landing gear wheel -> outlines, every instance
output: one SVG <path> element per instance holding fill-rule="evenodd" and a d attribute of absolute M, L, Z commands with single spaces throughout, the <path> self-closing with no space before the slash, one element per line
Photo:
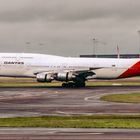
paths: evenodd
<path fill-rule="evenodd" d="M 66 87 L 66 83 L 62 83 L 62 87 Z"/>
<path fill-rule="evenodd" d="M 71 82 L 67 83 L 63 83 L 62 86 L 62 87 L 67 88 L 71 88 L 75 87 L 75 83 Z"/>
<path fill-rule="evenodd" d="M 78 83 L 70 82 L 68 83 L 64 83 L 63 82 L 62 87 L 67 88 L 73 88 L 76 87 L 74 88 L 79 87 L 85 87 L 85 82 L 81 83 Z"/>
<path fill-rule="evenodd" d="M 75 83 L 75 86 L 78 87 L 85 87 L 85 82 L 81 83 Z"/>

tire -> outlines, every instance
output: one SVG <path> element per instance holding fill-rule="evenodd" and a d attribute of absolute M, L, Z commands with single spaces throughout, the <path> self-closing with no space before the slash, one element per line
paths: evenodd
<path fill-rule="evenodd" d="M 75 88 L 80 87 L 78 88 L 82 87 L 85 87 L 85 82 L 80 83 L 82 82 L 78 83 L 80 82 L 73 83 L 75 82 L 70 82 L 68 83 L 64 83 L 63 82 L 62 87 L 67 88 Z"/>
<path fill-rule="evenodd" d="M 85 87 L 85 82 L 81 83 L 75 83 L 75 86 L 78 87 Z"/>

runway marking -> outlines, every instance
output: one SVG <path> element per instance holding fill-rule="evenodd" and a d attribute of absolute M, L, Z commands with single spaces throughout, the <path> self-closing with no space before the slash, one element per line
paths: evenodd
<path fill-rule="evenodd" d="M 44 136 L 18 136 L 4 137 L 4 136 L 0 138 L 0 140 L 17 140 L 15 139 L 19 140 L 17 139 L 24 140 L 48 140 L 48 138 Z"/>
<path fill-rule="evenodd" d="M 67 134 L 78 135 L 76 134 L 85 135 L 102 135 L 106 133 L 100 132 L 61 132 L 57 134 Z"/>
<path fill-rule="evenodd" d="M 114 92 L 110 93 L 105 93 L 92 96 L 86 97 L 83 99 L 86 101 L 91 101 L 96 100 L 100 101 L 100 97 L 105 96 L 103 95 L 108 95 L 112 94 L 110 95 L 115 94 L 121 94 L 119 93 L 124 94 L 128 94 L 130 92 L 128 91 L 129 92 L 123 91 L 121 92 L 116 92 L 112 93 Z M 139 92 L 137 90 L 133 92 Z M 130 103 L 126 103 L 129 104 L 130 104 Z M 113 101 L 112 103 L 114 103 Z M 131 90 L 131 92 L 132 92 L 132 91 Z M 94 100 L 91 100 L 92 99 Z M 103 102 L 103 101 L 102 100 L 102 102 Z M 131 104 L 132 104 L 133 103 L 131 103 Z"/>
<path fill-rule="evenodd" d="M 106 95 L 108 93 L 106 93 L 102 94 L 93 96 L 85 97 L 84 100 L 86 101 L 90 101 L 90 99 L 94 99 L 93 98 L 97 100 L 98 99 L 102 96 Z"/>
<path fill-rule="evenodd" d="M 95 97 L 96 96 L 91 96 L 89 97 L 85 97 L 84 99 L 85 101 L 89 101 L 89 99 L 91 99 Z"/>
<path fill-rule="evenodd" d="M 116 86 L 122 86 L 124 84 L 118 83 L 114 83 L 111 85 Z"/>
<path fill-rule="evenodd" d="M 70 113 L 60 111 L 56 111 L 57 114 L 61 114 L 68 115 L 69 117 Z"/>

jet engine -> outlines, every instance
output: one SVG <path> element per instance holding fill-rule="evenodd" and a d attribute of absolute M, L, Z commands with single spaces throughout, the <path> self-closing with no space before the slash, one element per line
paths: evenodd
<path fill-rule="evenodd" d="M 52 74 L 40 73 L 39 75 L 38 73 L 36 77 L 38 82 L 51 82 L 53 79 Z"/>
<path fill-rule="evenodd" d="M 73 73 L 68 72 L 65 72 L 61 73 L 57 73 L 54 78 L 55 80 L 62 81 L 67 81 L 65 82 L 69 81 L 73 81 L 76 77 Z"/>

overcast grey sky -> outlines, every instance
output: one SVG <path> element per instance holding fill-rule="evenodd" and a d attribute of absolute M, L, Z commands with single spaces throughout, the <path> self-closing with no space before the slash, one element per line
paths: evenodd
<path fill-rule="evenodd" d="M 118 43 L 121 53 L 137 53 L 139 46 L 139 41 L 138 30 L 140 30 L 140 0 L 0 0 L 0 52 L 31 52 L 44 53 L 67 56 L 77 56 L 80 54 L 89 54 L 93 53 L 93 38 L 97 38 L 99 42 L 96 45 L 96 53 L 116 53 L 116 47 Z"/>

